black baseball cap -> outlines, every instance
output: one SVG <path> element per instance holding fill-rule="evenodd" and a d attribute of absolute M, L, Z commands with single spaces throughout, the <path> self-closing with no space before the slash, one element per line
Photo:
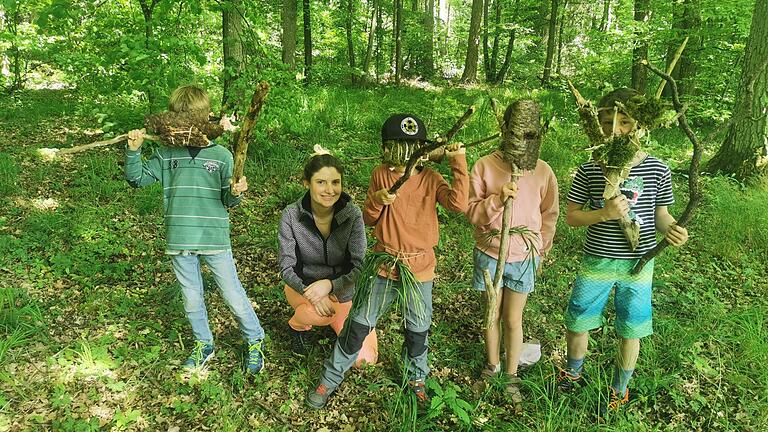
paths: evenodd
<path fill-rule="evenodd" d="M 386 119 L 382 126 L 381 135 L 383 141 L 390 140 L 404 140 L 427 141 L 427 136 L 426 127 L 421 119 L 414 115 L 410 114 L 395 114 Z"/>

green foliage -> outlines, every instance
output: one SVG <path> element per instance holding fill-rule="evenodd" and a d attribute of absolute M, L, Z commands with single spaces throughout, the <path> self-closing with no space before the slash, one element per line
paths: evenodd
<path fill-rule="evenodd" d="M 387 284 L 394 286 L 397 292 L 397 297 L 402 309 L 402 314 L 405 319 L 407 308 L 414 307 L 413 311 L 419 319 L 424 319 L 426 315 L 426 305 L 419 288 L 420 283 L 403 259 L 384 252 L 369 252 L 366 256 L 359 274 L 350 314 L 354 314 L 361 310 L 365 310 L 368 315 L 372 309 L 379 315 L 383 314 L 384 304 L 372 304 L 371 299 L 374 285 L 380 272 L 397 277 L 397 280 L 387 279 Z M 383 295 L 380 300 L 386 300 Z"/>
<path fill-rule="evenodd" d="M 6 153 L 0 152 L 0 196 L 9 196 L 17 192 L 17 178 L 19 170 L 10 154 Z"/>
<path fill-rule="evenodd" d="M 446 383 L 444 387 L 435 379 L 428 379 L 426 385 L 434 394 L 431 400 L 427 418 L 432 419 L 442 415 L 446 409 L 458 417 L 461 423 L 465 425 L 471 425 L 472 421 L 470 416 L 474 408 L 469 402 L 459 397 L 460 388 L 451 382 Z"/>
<path fill-rule="evenodd" d="M 697 226 L 702 236 L 707 239 L 705 246 L 708 254 L 733 263 L 748 263 L 762 255 L 768 242 L 768 227 L 764 222 L 768 209 L 768 203 L 764 198 L 766 191 L 765 186 L 758 185 L 749 189 L 742 189 L 741 185 L 729 178 L 720 176 L 705 180 L 704 200 Z M 738 215 L 738 226 L 733 225 L 733 215 Z M 747 267 L 746 271 L 752 274 L 756 269 Z"/>

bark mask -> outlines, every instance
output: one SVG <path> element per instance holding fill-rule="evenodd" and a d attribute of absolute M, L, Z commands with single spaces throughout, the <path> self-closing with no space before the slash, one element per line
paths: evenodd
<path fill-rule="evenodd" d="M 510 104 L 505 111 L 500 148 L 504 160 L 522 170 L 534 170 L 539 156 L 543 129 L 540 123 L 540 108 L 537 102 L 525 99 L 516 101 Z"/>

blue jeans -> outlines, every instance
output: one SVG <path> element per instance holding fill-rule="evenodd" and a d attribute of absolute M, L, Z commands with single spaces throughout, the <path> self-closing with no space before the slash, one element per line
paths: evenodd
<path fill-rule="evenodd" d="M 193 253 L 188 255 L 173 255 L 172 262 L 174 271 L 181 286 L 185 312 L 191 326 L 195 339 L 201 341 L 212 344 L 214 339 L 209 326 L 207 311 L 204 300 L 204 291 L 203 280 L 199 260 L 204 259 L 208 267 L 212 272 L 220 293 L 237 320 L 244 339 L 249 343 L 264 339 L 264 331 L 237 275 L 231 251 L 230 250 L 216 254 L 210 255 L 198 255 Z"/>

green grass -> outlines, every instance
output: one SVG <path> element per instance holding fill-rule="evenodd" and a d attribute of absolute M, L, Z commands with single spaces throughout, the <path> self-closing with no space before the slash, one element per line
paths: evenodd
<path fill-rule="evenodd" d="M 351 371 L 323 413 L 303 408 L 304 393 L 315 383 L 335 338 L 320 330 L 318 343 L 304 359 L 291 355 L 286 322 L 290 314 L 277 273 L 277 224 L 281 209 L 301 195 L 300 168 L 316 143 L 341 156 L 346 168 L 345 187 L 361 205 L 375 160 L 364 158 L 379 155 L 379 125 L 390 113 L 411 111 L 423 117 L 432 133 L 446 131 L 470 104 L 480 99 L 477 113 L 457 138 L 468 143 L 496 131 L 482 89 L 440 89 L 311 87 L 275 88 L 257 126 L 246 167 L 250 190 L 242 205 L 231 212 L 233 247 L 241 279 L 268 334 L 266 371 L 254 380 L 245 377 L 239 367 L 242 342 L 235 322 L 206 274 L 208 312 L 217 342 L 216 357 L 207 374 L 187 380 L 177 370 L 190 348 L 191 336 L 169 261 L 164 255 L 161 188 L 132 189 L 123 181 L 119 148 L 98 150 L 53 163 L 43 163 L 34 156 L 35 148 L 83 144 L 92 140 L 78 130 L 94 127 L 93 104 L 70 92 L 26 92 L 17 100 L 0 100 L 0 192 L 23 204 L 35 198 L 54 198 L 61 204 L 57 210 L 38 210 L 29 205 L 0 206 L 0 430 L 154 430 L 172 427 L 229 430 L 481 430 L 578 431 L 589 430 L 762 430 L 768 423 L 768 357 L 766 270 L 768 191 L 759 183 L 746 187 L 721 177 L 704 178 L 705 198 L 690 228 L 691 242 L 680 250 L 668 249 L 656 260 L 654 336 L 644 339 L 632 390 L 639 400 L 600 427 L 594 421 L 594 410 L 608 381 L 616 347 L 611 310 L 605 328 L 591 334 L 586 368 L 594 382 L 577 395 L 561 396 L 552 391 L 553 372 L 564 352 L 563 313 L 578 265 L 585 230 L 569 228 L 560 217 L 554 248 L 524 315 L 525 334 L 543 341 L 543 359 L 524 375 L 525 415 L 512 416 L 500 381 L 483 391 L 473 388 L 484 361 L 480 296 L 471 289 L 473 230 L 463 216 L 439 210 L 441 228 L 430 347 L 431 387 L 438 400 L 434 407 L 417 407 L 403 387 L 400 355 L 402 318 L 395 308 L 379 322 L 380 365 Z M 569 95 L 554 90 L 534 93 L 552 120 L 541 154 L 558 175 L 562 203 L 575 166 L 589 157 Z M 656 132 L 649 152 L 669 162 L 673 169 L 686 167 L 687 143 L 677 129 Z M 121 129 L 133 126 L 141 116 L 140 110 L 127 111 L 117 105 L 102 108 Z M 676 216 L 686 204 L 686 177 L 675 173 Z M 504 103 L 525 92 L 494 88 L 489 93 Z M 491 150 L 494 144 L 469 150 L 470 163 Z M 65 126 L 74 132 L 61 136 Z"/>

